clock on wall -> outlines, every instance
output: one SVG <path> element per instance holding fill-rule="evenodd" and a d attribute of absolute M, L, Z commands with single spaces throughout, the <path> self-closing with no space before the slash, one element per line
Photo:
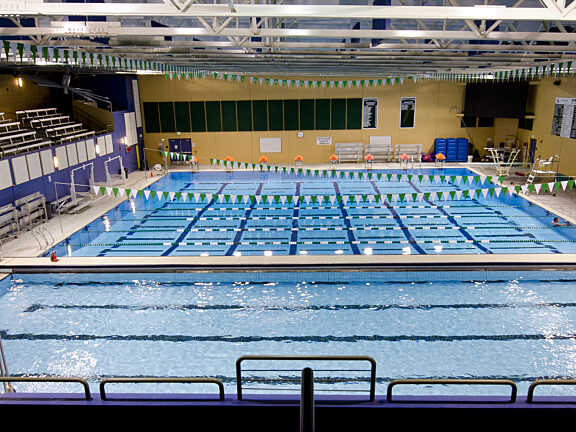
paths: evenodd
<path fill-rule="evenodd" d="M 301 131 L 298 131 L 297 135 L 300 139 L 301 138 L 304 136 L 304 133 Z"/>

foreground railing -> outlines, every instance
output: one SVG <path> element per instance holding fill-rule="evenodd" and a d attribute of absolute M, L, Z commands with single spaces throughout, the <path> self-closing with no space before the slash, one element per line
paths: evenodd
<path fill-rule="evenodd" d="M 372 357 L 366 356 L 273 356 L 252 355 L 239 357 L 236 362 L 236 373 L 237 395 L 238 400 L 242 400 L 245 390 L 273 393 L 275 391 L 300 391 L 300 372 L 311 363 L 317 363 L 322 362 L 322 369 L 314 368 L 316 384 L 327 384 L 331 386 L 335 384 L 368 384 L 368 389 L 349 388 L 341 389 L 330 388 L 330 392 L 341 391 L 347 393 L 368 393 L 371 403 L 375 398 L 376 376 L 376 362 Z M 346 364 L 357 364 L 360 363 L 368 363 L 368 369 L 346 368 Z M 258 365 L 248 369 L 241 367 L 248 362 Z M 259 385 L 264 384 L 265 387 L 246 387 L 246 383 Z M 267 365 L 275 366 L 279 364 L 290 366 L 279 368 L 267 367 Z M 346 376 L 333 376 L 334 372 Z M 245 372 L 250 372 L 250 376 L 246 377 Z M 288 390 L 285 385 L 292 385 Z M 321 388 L 315 391 L 326 391 Z M 330 365 L 338 365 L 338 367 L 330 367 Z M 284 385 L 281 389 L 280 385 Z"/>
<path fill-rule="evenodd" d="M 237 401 L 243 400 L 246 390 L 262 392 L 256 400 L 261 402 L 269 397 L 280 402 L 279 393 L 288 389 L 300 391 L 300 398 L 308 403 L 313 402 L 315 393 L 329 391 L 337 395 L 335 401 L 353 400 L 359 403 L 363 402 L 383 404 L 422 403 L 497 403 L 516 404 L 518 392 L 516 384 L 510 380 L 456 379 L 403 379 L 393 380 L 388 384 L 385 400 L 376 401 L 376 362 L 369 356 L 242 356 L 236 360 L 236 371 Z M 123 401 L 150 401 L 183 402 L 206 401 L 225 402 L 224 384 L 218 379 L 206 377 L 157 378 L 153 377 L 104 378 L 99 384 L 99 399 L 106 402 Z M 88 383 L 84 378 L 68 377 L 15 377 L 0 374 L 0 382 L 4 383 L 5 393 L 0 399 L 0 404 L 4 401 L 48 399 L 52 401 L 70 399 L 75 395 L 75 400 L 94 400 Z M 137 393 L 117 392 L 109 394 L 107 387 L 125 384 L 157 384 L 163 386 L 174 384 L 194 385 L 201 384 L 215 385 L 217 394 L 175 394 L 167 392 L 157 393 Z M 545 386 L 576 386 L 576 379 L 548 379 L 531 382 L 526 399 L 521 403 L 530 404 L 547 403 L 576 404 L 576 396 L 535 396 L 536 389 Z M 82 396 L 78 397 L 78 393 L 18 393 L 11 384 L 19 382 L 34 383 L 70 383 L 79 385 L 83 388 Z M 470 386 L 478 388 L 484 386 L 510 388 L 509 393 L 502 396 L 471 395 L 461 396 L 457 395 L 439 396 L 437 392 L 431 393 L 430 389 L 438 386 Z M 399 386 L 418 386 L 418 392 L 399 395 L 393 393 Z M 367 363 L 369 368 L 325 366 L 335 364 L 342 365 L 347 363 L 356 364 Z M 349 396 L 359 392 L 368 394 L 368 400 Z M 342 384 L 344 388 L 335 388 L 333 384 Z M 256 365 L 249 368 L 242 367 L 247 364 Z M 280 376 L 276 377 L 268 376 L 269 372 Z M 311 369 L 310 364 L 321 367 Z M 329 390 L 323 389 L 321 385 L 326 385 Z M 277 367 L 278 363 L 288 367 Z M 3 365 L 2 372 L 7 372 Z"/>

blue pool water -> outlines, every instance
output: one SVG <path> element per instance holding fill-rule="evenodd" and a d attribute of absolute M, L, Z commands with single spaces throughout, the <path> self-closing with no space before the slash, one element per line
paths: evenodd
<path fill-rule="evenodd" d="M 235 393 L 235 359 L 244 355 L 369 355 L 377 361 L 377 394 L 383 394 L 390 379 L 407 378 L 453 378 L 510 379 L 517 383 L 520 394 L 525 394 L 530 381 L 546 378 L 574 378 L 576 374 L 576 273 L 560 271 L 515 273 L 478 271 L 466 273 L 412 272 L 380 273 L 126 274 L 13 275 L 0 283 L 0 329 L 10 375 L 54 375 L 84 377 L 94 385 L 105 377 L 160 377 L 205 376 L 219 378 L 224 382 L 227 393 Z M 574 394 L 574 387 L 556 386 L 551 394 Z M 17 389 L 38 389 L 33 385 L 18 384 Z"/>
<path fill-rule="evenodd" d="M 186 172 L 173 172 L 152 185 L 149 190 L 177 193 L 181 196 L 204 196 L 200 202 L 194 199 L 160 199 L 142 196 L 129 199 L 67 239 L 55 248 L 59 256 L 139 256 L 259 255 L 410 254 L 562 253 L 576 253 L 576 231 L 574 227 L 551 227 L 552 214 L 516 195 L 487 193 L 464 197 L 463 192 L 495 188 L 494 184 L 487 182 L 466 182 L 461 179 L 475 175 L 465 169 L 456 168 L 442 170 L 426 169 L 410 171 L 373 171 L 370 180 L 363 171 L 363 178 L 332 178 L 265 172 L 239 171 L 230 173 L 210 171 L 196 173 Z M 443 193 L 459 194 L 456 199 L 438 198 Z M 442 177 L 442 181 L 434 180 L 430 176 Z M 406 175 L 398 180 L 397 173 Z"/>

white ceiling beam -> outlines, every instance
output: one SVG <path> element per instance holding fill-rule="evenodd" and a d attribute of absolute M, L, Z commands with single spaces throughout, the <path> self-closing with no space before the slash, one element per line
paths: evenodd
<path fill-rule="evenodd" d="M 300 29 L 278 28 L 238 28 L 230 27 L 214 29 L 209 26 L 203 28 L 197 27 L 124 27 L 108 22 L 99 22 L 89 23 L 85 26 L 78 22 L 56 22 L 53 27 L 0 27 L 0 36 L 51 36 L 72 37 L 101 36 L 162 37 L 166 36 L 175 37 L 179 36 L 184 37 L 249 37 L 253 36 L 264 37 L 340 39 L 350 38 L 361 39 L 438 39 L 504 41 L 523 41 L 572 42 L 575 38 L 574 33 L 558 32 L 524 32 L 520 31 L 506 32 L 493 31 L 482 36 L 470 31 L 416 30 L 362 30 L 340 29 Z M 549 47 L 550 51 L 556 47 Z"/>
<path fill-rule="evenodd" d="M 552 0 L 543 0 L 547 7 L 536 8 L 526 7 L 518 8 L 493 5 L 472 7 L 466 6 L 369 6 L 347 5 L 282 5 L 260 4 L 233 4 L 235 12 L 226 4 L 187 4 L 186 10 L 180 10 L 170 3 L 42 3 L 24 0 L 0 0 L 0 15 L 43 16 L 66 16 L 165 17 L 169 16 L 188 17 L 262 17 L 348 19 L 399 19 L 498 20 L 531 21 L 576 21 L 576 11 L 574 7 L 561 8 Z"/>

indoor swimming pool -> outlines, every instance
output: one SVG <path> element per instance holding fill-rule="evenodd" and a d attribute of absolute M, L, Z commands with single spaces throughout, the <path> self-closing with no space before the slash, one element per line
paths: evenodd
<path fill-rule="evenodd" d="M 227 394 L 235 392 L 235 359 L 247 355 L 340 355 L 371 356 L 376 362 L 377 394 L 385 394 L 385 387 L 390 380 L 404 378 L 471 379 L 510 379 L 518 385 L 519 394 L 524 394 L 531 381 L 547 378 L 573 378 L 576 373 L 576 304 L 574 300 L 576 274 L 568 271 L 474 272 L 288 273 L 247 273 L 239 274 L 201 273 L 115 274 L 15 274 L 3 280 L 0 286 L 0 330 L 9 373 L 14 376 L 69 376 L 85 378 L 94 386 L 105 377 L 212 377 L 223 381 Z M 16 383 L 17 391 L 45 391 L 46 384 Z M 575 394 L 574 385 L 548 388 L 553 394 Z M 270 393 L 282 391 L 272 379 Z"/>
<path fill-rule="evenodd" d="M 551 213 L 514 194 L 505 192 L 488 178 L 478 176 L 463 168 L 447 169 L 396 170 L 376 171 L 335 172 L 328 175 L 301 175 L 278 172 L 232 171 L 171 172 L 143 192 L 109 188 L 106 193 L 125 194 L 128 199 L 55 247 L 58 256 L 194 256 L 337 255 L 554 253 L 575 253 L 576 233 L 574 226 L 553 226 Z"/>

